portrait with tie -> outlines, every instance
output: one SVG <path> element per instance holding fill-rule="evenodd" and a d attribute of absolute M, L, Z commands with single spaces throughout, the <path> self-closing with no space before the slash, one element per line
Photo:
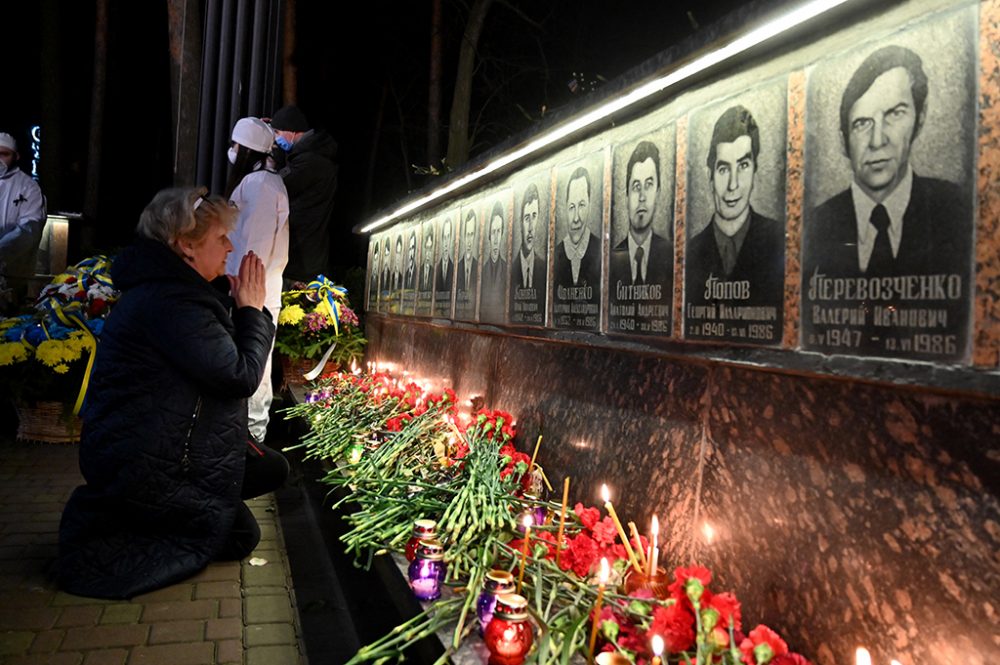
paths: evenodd
<path fill-rule="evenodd" d="M 381 254 L 380 245 L 380 235 L 374 233 L 369 239 L 368 283 L 367 298 L 367 309 L 374 311 L 377 307 L 379 296 L 380 258 Z"/>
<path fill-rule="evenodd" d="M 417 258 L 418 250 L 417 237 L 418 223 L 411 223 L 404 227 L 403 234 L 405 238 L 405 257 L 404 261 L 400 313 L 413 316 L 417 297 L 417 285 L 418 267 Z"/>
<path fill-rule="evenodd" d="M 456 268 L 456 251 L 457 245 L 456 232 L 459 209 L 455 208 L 442 215 L 436 220 L 438 243 L 438 249 L 434 265 L 434 282 L 433 315 L 437 317 L 451 318 L 452 310 Z"/>
<path fill-rule="evenodd" d="M 606 151 L 602 150 L 585 158 L 560 167 L 557 172 L 555 235 L 558 241 L 554 250 L 553 269 L 553 323 L 555 327 L 583 330 L 596 330 L 600 327 L 605 204 L 604 177 Z"/>
<path fill-rule="evenodd" d="M 514 187 L 514 219 L 512 237 L 513 253 L 510 274 L 509 323 L 541 326 L 545 325 L 547 289 L 547 265 L 549 245 L 549 214 L 550 202 L 549 191 L 550 174 L 546 171 L 538 174 L 531 175 L 517 182 Z"/>
<path fill-rule="evenodd" d="M 487 209 L 488 213 L 484 223 L 486 235 L 482 250 L 481 263 L 480 322 L 504 323 L 506 315 L 506 297 L 508 281 L 508 262 L 510 230 L 511 189 L 504 189 L 488 197 Z"/>
<path fill-rule="evenodd" d="M 637 140 L 623 141 L 615 147 L 612 179 L 611 244 L 609 263 L 609 301 L 608 332 L 663 335 L 671 332 L 671 314 L 673 290 L 674 250 L 672 239 L 674 183 L 675 141 L 674 125 L 670 124 Z"/>
<path fill-rule="evenodd" d="M 462 205 L 459 245 L 460 249 L 456 270 L 455 305 L 455 320 L 474 321 L 477 315 L 479 275 L 480 264 L 479 260 L 481 235 L 479 228 L 481 215 L 480 210 L 481 202 L 477 200 Z"/>
<path fill-rule="evenodd" d="M 807 120 L 802 265 L 802 347 L 823 352 L 935 360 L 964 359 L 968 346 L 973 235 L 975 116 L 975 46 L 971 39 L 976 13 L 966 10 L 945 15 L 819 64 L 810 74 L 807 89 Z"/>
<path fill-rule="evenodd" d="M 420 257 L 417 284 L 416 300 L 414 314 L 418 316 L 430 316 L 432 312 L 432 305 L 434 290 L 435 265 L 437 260 L 435 237 L 435 222 L 431 220 L 425 220 L 419 225 L 420 231 L 419 251 Z"/>
<path fill-rule="evenodd" d="M 382 235 L 382 248 L 380 270 L 381 268 L 380 291 L 380 295 L 378 301 L 378 311 L 387 312 L 389 308 L 390 301 L 392 266 L 391 241 L 390 233 L 385 231 Z"/>
<path fill-rule="evenodd" d="M 784 79 L 692 113 L 689 123 L 687 237 L 684 258 L 684 335 L 685 339 L 714 340 L 756 345 L 780 344 L 783 331 L 785 244 L 785 196 L 787 101 Z"/>
<path fill-rule="evenodd" d="M 394 235 L 389 293 L 388 310 L 389 313 L 398 314 L 401 310 L 401 297 L 403 289 L 403 283 L 405 264 L 405 257 L 403 231 L 401 227 L 397 226 L 393 230 Z"/>

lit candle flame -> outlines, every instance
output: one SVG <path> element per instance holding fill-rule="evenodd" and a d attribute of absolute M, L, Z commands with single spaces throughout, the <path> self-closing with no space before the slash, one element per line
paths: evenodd
<path fill-rule="evenodd" d="M 533 524 L 533 519 L 532 515 L 524 515 L 522 522 L 526 530 L 531 528 Z"/>
<path fill-rule="evenodd" d="M 872 665 L 871 655 L 867 649 L 863 647 L 858 647 L 856 651 L 856 665 Z"/>
<path fill-rule="evenodd" d="M 655 538 L 659 533 L 659 522 L 657 516 L 653 514 L 651 528 L 651 532 Z"/>
<path fill-rule="evenodd" d="M 607 558 L 601 558 L 600 568 L 599 581 L 600 586 L 605 586 L 610 576 L 610 569 Z"/>
<path fill-rule="evenodd" d="M 601 496 L 604 503 L 610 503 L 610 493 L 607 485 L 602 483 L 601 488 Z"/>
<path fill-rule="evenodd" d="M 890 665 L 902 665 L 899 660 L 893 659 L 892 659 L 890 663 Z"/>
<path fill-rule="evenodd" d="M 664 641 L 662 637 L 658 634 L 654 634 L 651 643 L 652 649 L 654 656 L 658 657 L 662 656 L 664 648 Z"/>

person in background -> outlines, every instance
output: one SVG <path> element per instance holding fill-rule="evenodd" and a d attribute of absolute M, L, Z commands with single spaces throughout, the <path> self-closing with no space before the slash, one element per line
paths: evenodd
<path fill-rule="evenodd" d="M 17 164 L 19 157 L 15 140 L 10 134 L 0 132 L 0 275 L 15 292 L 15 297 L 22 297 L 26 291 L 27 281 L 35 274 L 35 260 L 45 221 L 45 202 L 39 186 L 29 175 L 20 170 Z"/>
<path fill-rule="evenodd" d="M 221 196 L 207 196 L 207 190 L 183 188 L 160 191 L 141 213 L 135 242 L 116 257 L 110 272 L 122 295 L 103 330 L 84 408 L 79 460 L 86 484 L 75 489 L 63 512 L 59 533 L 58 582 L 68 593 L 101 598 L 128 598 L 167 586 L 200 572 L 211 560 L 236 560 L 248 556 L 260 539 L 260 530 L 244 500 L 272 491 L 283 483 L 289 467 L 281 455 L 251 461 L 246 454 L 247 398 L 258 388 L 276 328 L 265 308 L 265 270 L 261 259 L 251 252 L 241 258 L 236 274 L 228 276 L 230 296 L 210 283 L 226 273 L 226 257 L 234 249 L 228 237 L 238 214 Z"/>
<path fill-rule="evenodd" d="M 232 145 L 228 154 L 232 167 L 227 189 L 231 201 L 240 211 L 231 239 L 235 248 L 226 265 L 230 274 L 236 271 L 241 256 L 251 250 L 264 262 L 266 290 L 265 304 L 276 326 L 281 304 L 282 275 L 288 261 L 289 243 L 289 201 L 285 186 L 280 176 L 268 166 L 268 156 L 274 144 L 274 135 L 270 127 L 258 118 L 249 117 L 238 120 L 232 131 Z M 253 454 L 262 454 L 269 420 L 269 410 L 273 396 L 271 380 L 271 361 L 269 355 L 263 378 L 249 401 L 249 431 L 253 441 L 248 442 Z"/>
<path fill-rule="evenodd" d="M 292 281 L 308 282 L 329 271 L 330 224 L 337 185 L 338 167 L 336 163 L 337 144 L 328 133 L 310 128 L 305 115 L 296 106 L 288 105 L 276 111 L 270 120 L 279 148 L 286 153 L 285 165 L 278 170 L 287 188 L 290 204 L 290 235 L 289 258 L 284 274 L 286 289 Z"/>

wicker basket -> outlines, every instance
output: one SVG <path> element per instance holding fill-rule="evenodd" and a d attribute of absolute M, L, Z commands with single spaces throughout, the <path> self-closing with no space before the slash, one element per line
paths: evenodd
<path fill-rule="evenodd" d="M 284 355 L 280 355 L 281 360 L 283 383 L 282 388 L 289 386 L 301 386 L 310 383 L 302 376 L 313 369 L 318 361 L 314 359 L 291 359 Z"/>
<path fill-rule="evenodd" d="M 72 406 L 63 402 L 47 401 L 27 402 L 15 401 L 15 409 L 19 420 L 17 440 L 53 443 L 75 443 L 79 441 L 81 424 L 79 417 L 72 414 Z"/>

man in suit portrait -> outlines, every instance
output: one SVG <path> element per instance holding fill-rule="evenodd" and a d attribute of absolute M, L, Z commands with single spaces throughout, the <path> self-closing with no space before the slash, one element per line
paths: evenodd
<path fill-rule="evenodd" d="M 382 258 L 382 272 L 381 287 L 383 292 L 389 292 L 391 285 L 391 254 L 390 239 L 387 234 L 383 239 Z"/>
<path fill-rule="evenodd" d="M 660 158 L 658 149 L 651 141 L 641 141 L 632 152 L 625 169 L 628 219 L 628 232 L 625 238 L 615 246 L 611 253 L 610 263 L 611 283 L 628 285 L 657 284 L 666 285 L 665 290 L 670 292 L 672 280 L 673 248 L 670 241 L 654 232 L 652 225 L 655 216 L 660 185 Z"/>
<path fill-rule="evenodd" d="M 956 273 L 968 255 L 970 240 L 970 206 L 954 183 L 915 174 L 910 161 L 911 148 L 922 132 L 927 114 L 928 80 L 920 57 L 910 49 L 894 45 L 881 48 L 867 57 L 852 75 L 842 95 L 840 106 L 840 130 L 845 154 L 850 163 L 853 176 L 850 186 L 815 208 L 807 221 L 804 263 L 806 281 L 816 274 L 835 277 L 881 276 Z"/>
<path fill-rule="evenodd" d="M 414 228 L 410 233 L 408 240 L 404 278 L 404 284 L 403 288 L 406 290 L 414 290 L 416 285 L 416 232 Z"/>
<path fill-rule="evenodd" d="M 453 282 L 453 272 L 454 264 L 453 257 L 454 247 L 452 218 L 449 216 L 444 219 L 442 224 L 440 252 L 441 258 L 439 269 L 437 274 L 435 292 L 444 293 L 450 292 L 451 286 Z"/>
<path fill-rule="evenodd" d="M 377 239 L 373 243 L 371 258 L 369 293 L 369 308 L 372 308 L 378 301 L 379 274 L 380 268 L 380 249 Z"/>
<path fill-rule="evenodd" d="M 567 221 L 567 234 L 556 247 L 554 268 L 556 285 L 566 287 L 592 287 L 599 301 L 601 268 L 601 244 L 599 238 L 591 231 L 589 223 L 593 208 L 590 196 L 592 191 L 589 174 L 586 168 L 580 167 L 572 172 L 568 182 L 566 198 L 564 205 L 564 214 Z M 600 214 L 599 206 L 596 214 Z"/>
<path fill-rule="evenodd" d="M 504 216 L 503 205 L 498 201 L 492 206 L 488 226 L 488 253 L 483 263 L 481 306 L 481 316 L 482 320 L 497 322 L 503 320 L 504 307 L 504 298 L 507 280 L 507 264 L 503 255 L 504 241 Z"/>
<path fill-rule="evenodd" d="M 477 221 L 475 212 L 470 210 L 463 224 L 462 247 L 464 252 L 458 262 L 457 271 L 457 292 L 474 293 L 478 278 L 477 274 L 476 239 L 476 229 Z"/>
<path fill-rule="evenodd" d="M 685 297 L 688 304 L 706 303 L 717 299 L 717 293 L 734 294 L 723 297 L 742 305 L 770 305 L 778 307 L 777 315 L 780 322 L 784 283 L 784 229 L 782 224 L 755 211 L 750 203 L 758 170 L 760 138 L 758 125 L 749 110 L 739 104 L 725 110 L 715 123 L 706 160 L 714 210 L 709 224 L 688 241 L 685 262 Z M 721 283 L 731 285 L 720 290 L 714 288 Z"/>
<path fill-rule="evenodd" d="M 430 292 L 433 288 L 434 266 L 434 230 L 432 224 L 425 223 L 423 229 L 423 245 L 421 259 L 422 269 L 421 267 L 419 282 L 419 291 Z"/>
<path fill-rule="evenodd" d="M 402 235 L 401 233 L 396 236 L 395 249 L 392 279 L 392 291 L 395 292 L 400 290 L 402 286 L 404 261 L 403 250 L 403 244 Z"/>
<path fill-rule="evenodd" d="M 519 218 L 521 242 L 512 263 L 511 280 L 511 322 L 542 324 L 545 316 L 546 280 L 547 267 L 546 260 L 536 252 L 536 241 L 538 244 L 538 250 L 544 254 L 546 249 L 539 227 L 540 203 L 539 191 L 536 184 L 530 183 L 526 188 L 521 201 Z"/>

